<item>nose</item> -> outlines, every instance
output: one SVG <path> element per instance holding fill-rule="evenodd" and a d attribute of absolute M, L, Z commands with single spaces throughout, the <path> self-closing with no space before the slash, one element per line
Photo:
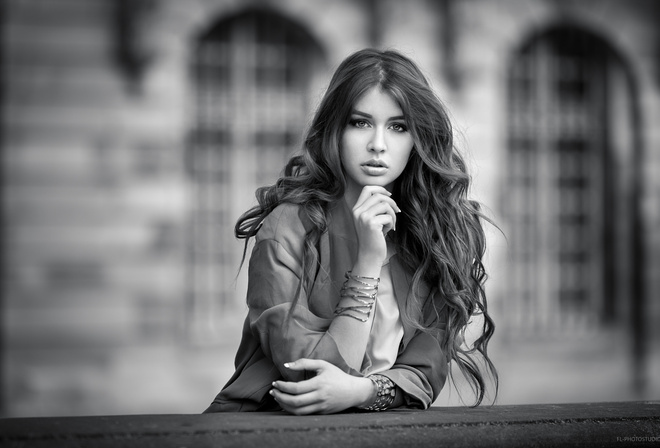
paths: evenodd
<path fill-rule="evenodd" d="M 381 153 L 379 152 L 384 152 L 387 148 L 385 138 L 385 133 L 384 129 L 376 128 L 372 134 L 371 139 L 367 148 L 371 151 Z"/>

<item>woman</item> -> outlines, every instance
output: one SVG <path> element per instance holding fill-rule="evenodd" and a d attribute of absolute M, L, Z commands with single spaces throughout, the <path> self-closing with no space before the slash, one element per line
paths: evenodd
<path fill-rule="evenodd" d="M 479 366 L 482 361 L 497 383 L 497 376 L 486 350 L 495 326 L 488 314 L 483 286 L 485 238 L 478 205 L 466 198 L 469 181 L 464 162 L 453 146 L 452 128 L 446 112 L 416 64 L 397 52 L 366 49 L 349 56 L 337 69 L 307 133 L 302 154 L 291 158 L 277 184 L 257 190 L 258 205 L 244 214 L 236 225 L 236 236 L 255 241 L 249 265 L 248 313 L 236 359 L 236 372 L 205 412 L 283 410 L 296 414 L 333 413 L 353 408 L 380 410 L 401 407 L 428 408 L 437 397 L 449 373 L 449 363 L 453 361 L 475 389 L 477 405 L 484 399 L 486 379 Z M 472 315 L 483 314 L 481 336 L 468 348 L 462 335 Z"/>

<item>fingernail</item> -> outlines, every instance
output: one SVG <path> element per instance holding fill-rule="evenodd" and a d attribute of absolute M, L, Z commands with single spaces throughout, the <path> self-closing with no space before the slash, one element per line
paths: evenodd
<path fill-rule="evenodd" d="M 285 368 L 290 368 L 290 363 L 285 363 L 283 364 Z"/>
<path fill-rule="evenodd" d="M 274 391 L 271 389 L 269 392 L 270 395 L 274 395 Z"/>
<path fill-rule="evenodd" d="M 277 387 L 277 385 L 275 381 L 273 383 L 272 381 L 272 386 L 275 387 Z"/>

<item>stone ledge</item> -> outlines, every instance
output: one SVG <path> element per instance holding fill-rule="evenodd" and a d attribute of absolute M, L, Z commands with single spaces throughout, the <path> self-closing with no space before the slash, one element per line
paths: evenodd
<path fill-rule="evenodd" d="M 38 418 L 16 418 L 0 420 L 0 446 L 25 447 L 79 446 L 84 447 L 238 447 L 257 446 L 280 447 L 394 447 L 405 446 L 426 447 L 453 446 L 464 447 L 501 446 L 513 447 L 580 446 L 622 446 L 660 443 L 660 402 L 641 402 L 500 406 L 474 408 L 452 407 L 435 407 L 426 411 L 396 410 L 383 413 L 349 413 L 325 416 L 294 416 L 283 413 L 238 413 L 191 415 L 138 415 Z"/>

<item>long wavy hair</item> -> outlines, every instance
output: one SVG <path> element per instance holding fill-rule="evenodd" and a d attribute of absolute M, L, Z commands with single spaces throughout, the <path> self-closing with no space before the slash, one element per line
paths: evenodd
<path fill-rule="evenodd" d="M 486 351 L 494 330 L 494 324 L 488 312 L 484 285 L 486 274 L 482 261 L 485 250 L 484 216 L 477 203 L 467 198 L 470 181 L 465 162 L 454 146 L 452 125 L 445 108 L 416 64 L 398 52 L 367 49 L 352 54 L 341 63 L 334 74 L 304 139 L 302 153 L 291 158 L 282 176 L 274 185 L 257 189 L 258 205 L 248 211 L 238 220 L 235 229 L 236 237 L 245 239 L 244 260 L 250 238 L 256 235 L 265 217 L 281 203 L 299 204 L 313 223 L 304 240 L 303 267 L 304 276 L 292 305 L 293 309 L 302 291 L 311 289 L 317 266 L 317 242 L 327 228 L 326 210 L 332 202 L 343 199 L 346 181 L 340 158 L 340 142 L 354 106 L 360 97 L 376 85 L 393 98 L 402 110 L 414 143 L 406 168 L 394 184 L 392 197 L 403 211 L 397 218 L 397 231 L 392 234 L 401 262 L 412 275 L 412 293 L 401 315 L 402 320 L 420 330 L 431 333 L 438 339 L 475 393 L 475 407 L 484 399 L 488 377 L 493 380 L 497 394 L 497 372 Z M 468 325 L 474 316 L 480 316 L 481 330 L 477 339 L 468 345 L 464 336 Z M 421 294 L 423 284 L 429 285 L 434 293 L 430 297 Z M 421 320 L 429 311 L 437 317 L 429 324 Z"/>

